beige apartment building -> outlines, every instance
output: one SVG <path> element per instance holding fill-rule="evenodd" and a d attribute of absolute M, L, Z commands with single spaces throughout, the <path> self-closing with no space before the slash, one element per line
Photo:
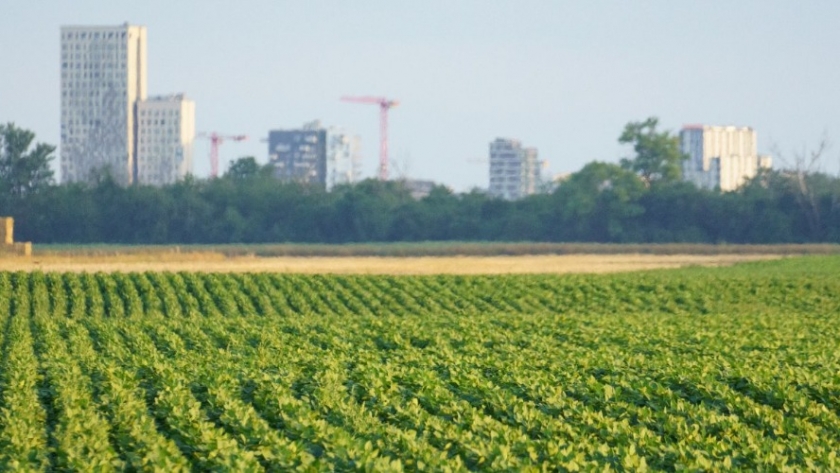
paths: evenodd
<path fill-rule="evenodd" d="M 195 135 L 195 103 L 181 94 L 175 95 L 151 97 L 137 103 L 137 114 L 138 126 L 135 176 L 137 184 L 154 185 L 171 184 L 184 177 L 192 170 L 193 146 Z"/>
<path fill-rule="evenodd" d="M 146 27 L 125 24 L 118 26 L 66 26 L 61 28 L 61 138 L 60 159 L 61 181 L 66 182 L 89 182 L 105 171 L 110 174 L 117 182 L 124 185 L 132 183 L 135 154 L 135 104 L 146 98 L 147 76 Z"/>
<path fill-rule="evenodd" d="M 684 126 L 680 133 L 680 149 L 689 158 L 682 163 L 683 179 L 705 189 L 718 189 L 722 191 L 732 191 L 737 189 L 757 174 L 761 168 L 772 168 L 772 159 L 768 156 L 759 155 L 757 151 L 757 136 L 755 131 L 748 127 L 695 125 Z"/>

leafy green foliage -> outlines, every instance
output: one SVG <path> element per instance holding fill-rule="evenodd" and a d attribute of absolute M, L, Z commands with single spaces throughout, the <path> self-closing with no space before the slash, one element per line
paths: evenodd
<path fill-rule="evenodd" d="M 570 227 L 565 230 L 576 235 L 577 239 L 589 239 L 600 242 L 617 241 L 631 241 L 636 239 L 631 233 L 634 220 L 645 213 L 645 208 L 637 203 L 645 191 L 642 181 L 633 173 L 613 164 L 594 162 L 587 165 L 579 172 L 571 176 L 568 181 L 557 190 L 554 197 L 560 202 L 559 209 L 562 214 L 562 219 L 570 223 Z"/>
<path fill-rule="evenodd" d="M 679 181 L 681 174 L 681 163 L 686 157 L 680 152 L 678 137 L 672 135 L 667 131 L 661 132 L 657 131 L 658 119 L 652 116 L 644 121 L 628 123 L 619 138 L 618 143 L 632 145 L 635 155 L 634 157 L 621 159 L 621 166 L 638 174 L 648 188 L 655 182 L 662 182 L 666 183 Z"/>
<path fill-rule="evenodd" d="M 35 137 L 33 132 L 19 128 L 12 123 L 0 126 L 0 191 L 13 197 L 19 197 L 42 190 L 52 184 L 53 173 L 48 164 L 54 159 L 53 153 L 56 147 L 42 143 L 38 143 L 30 150 Z"/>
<path fill-rule="evenodd" d="M 717 470 L 837 470 L 840 444 L 840 336 L 835 329 L 840 308 L 840 257 L 821 257 L 757 263 L 724 269 L 701 268 L 605 276 L 310 276 L 259 274 L 0 274 L 0 465 L 4 469 L 46 470 L 277 471 L 371 470 L 375 471 L 664 469 Z"/>
<path fill-rule="evenodd" d="M 248 156 L 239 158 L 235 161 L 231 161 L 228 170 L 225 172 L 224 177 L 230 179 L 254 179 L 258 177 L 270 177 L 274 168 L 269 165 L 260 166 L 260 165 L 253 156 Z"/>
<path fill-rule="evenodd" d="M 190 179 L 162 188 L 139 186 L 123 188 L 108 180 L 91 187 L 76 185 L 53 186 L 19 199 L 0 194 L 0 211 L 15 218 L 17 239 L 42 243 L 198 244 L 219 243 L 267 243 L 290 242 L 327 243 L 425 241 L 658 242 L 767 243 L 840 242 L 840 207 L 836 181 L 824 176 L 828 184 L 815 190 L 820 214 L 819 229 L 813 230 L 797 202 L 794 190 L 775 172 L 761 176 L 738 191 L 724 194 L 700 190 L 688 183 L 658 182 L 648 189 L 636 173 L 613 164 L 594 162 L 574 174 L 551 194 L 536 195 L 514 202 L 493 199 L 479 192 L 453 194 L 440 186 L 424 199 L 414 200 L 400 182 L 365 181 L 354 186 L 340 186 L 330 193 L 297 184 L 282 184 L 262 174 L 247 178 L 224 178 L 205 181 Z"/>
<path fill-rule="evenodd" d="M 513 202 L 492 198 L 479 189 L 457 194 L 443 186 L 434 187 L 428 196 L 415 200 L 405 182 L 368 180 L 351 185 L 340 185 L 328 192 L 322 186 L 282 183 L 273 177 L 271 165 L 260 166 L 253 156 L 232 161 L 226 174 L 220 179 L 199 180 L 190 175 L 175 184 L 159 187 L 138 185 L 122 187 L 106 172 L 88 184 L 52 185 L 52 146 L 38 143 L 30 150 L 35 135 L 12 124 L 0 125 L 0 214 L 14 216 L 18 240 L 40 243 L 198 244 L 302 242 L 318 243 L 471 241 L 660 243 L 664 242 L 765 243 L 840 242 L 840 178 L 816 172 L 763 171 L 736 192 L 721 193 L 701 190 L 679 180 L 682 159 L 675 135 L 658 129 L 657 118 L 628 123 L 618 141 L 633 148 L 633 154 L 617 165 L 593 161 L 559 185 L 544 182 L 543 192 Z"/>

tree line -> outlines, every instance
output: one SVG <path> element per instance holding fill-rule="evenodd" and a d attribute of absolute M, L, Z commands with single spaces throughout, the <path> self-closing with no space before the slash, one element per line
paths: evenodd
<path fill-rule="evenodd" d="M 168 186 L 119 186 L 105 174 L 93 184 L 55 184 L 49 166 L 55 147 L 34 143 L 34 134 L 9 124 L 0 127 L 0 214 L 15 217 L 17 239 L 43 243 L 191 244 L 304 242 L 329 243 L 407 241 L 514 241 L 642 243 L 659 242 L 738 243 L 840 242 L 840 178 L 810 169 L 764 170 L 734 193 L 702 190 L 680 180 L 681 155 L 675 135 L 658 129 L 656 118 L 627 124 L 618 141 L 632 149 L 631 155 L 617 163 L 591 162 L 551 191 L 512 202 L 494 198 L 479 190 L 458 194 L 441 185 L 433 188 L 428 196 L 415 200 L 405 182 L 368 180 L 326 191 L 316 186 L 279 182 L 252 158 L 238 159 L 221 178 L 204 180 L 190 177 Z"/>

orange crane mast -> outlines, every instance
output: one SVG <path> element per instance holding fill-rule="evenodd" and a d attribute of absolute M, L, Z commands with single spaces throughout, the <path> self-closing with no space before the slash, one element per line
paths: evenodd
<path fill-rule="evenodd" d="M 379 179 L 384 181 L 388 179 L 388 110 L 399 105 L 398 101 L 381 97 L 363 96 L 343 96 L 340 101 L 368 104 L 375 104 L 379 105 L 380 111 L 380 146 L 379 169 Z"/>
<path fill-rule="evenodd" d="M 203 132 L 196 135 L 195 137 L 207 139 L 211 142 L 210 157 L 211 171 L 210 175 L 213 179 L 218 176 L 219 166 L 219 146 L 226 141 L 243 141 L 248 139 L 247 135 L 225 135 L 215 132 Z"/>

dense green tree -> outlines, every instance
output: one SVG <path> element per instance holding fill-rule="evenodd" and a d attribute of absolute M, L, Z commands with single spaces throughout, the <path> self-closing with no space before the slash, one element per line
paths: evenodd
<path fill-rule="evenodd" d="M 50 163 L 54 158 L 55 147 L 44 143 L 38 143 L 33 146 L 35 136 L 33 132 L 19 128 L 13 122 L 0 126 L 0 190 L 5 195 L 13 197 L 19 197 L 42 190 L 53 183 L 53 172 L 50 168 Z"/>
<path fill-rule="evenodd" d="M 372 241 L 387 241 L 392 231 L 391 221 L 395 210 L 412 199 L 410 192 L 401 181 L 382 181 L 371 179 L 367 179 L 353 186 L 345 186 L 336 190 L 338 197 L 335 216 L 338 224 L 336 230 L 343 236 L 342 240 L 349 242 Z"/>
<path fill-rule="evenodd" d="M 324 243 L 451 240 L 498 241 L 686 242 L 741 243 L 840 242 L 840 179 L 823 173 L 764 170 L 735 192 L 722 193 L 702 190 L 678 180 L 679 157 L 673 136 L 657 131 L 655 118 L 627 125 L 621 141 L 633 145 L 637 155 L 618 164 L 591 162 L 549 194 L 536 194 L 514 202 L 493 198 L 478 190 L 458 195 L 439 185 L 422 199 L 414 199 L 404 182 L 369 180 L 353 185 L 340 185 L 327 193 L 322 186 L 279 182 L 250 156 L 235 161 L 222 179 L 199 180 L 191 176 L 168 186 L 122 186 L 106 172 L 89 184 L 50 185 L 51 145 L 32 145 L 34 136 L 11 125 L 1 126 L 0 213 L 15 216 L 18 239 L 47 243 L 176 243 L 303 242 Z"/>
<path fill-rule="evenodd" d="M 643 222 L 639 222 L 638 227 L 641 233 L 640 240 L 650 242 L 701 242 L 708 241 L 709 236 L 705 228 L 707 208 L 709 199 L 717 197 L 718 193 L 699 189 L 690 183 L 682 182 L 675 182 L 659 185 L 647 192 L 637 202 L 645 209 Z"/>
<path fill-rule="evenodd" d="M 448 224 L 451 230 L 450 239 L 466 241 L 469 240 L 491 240 L 483 229 L 485 223 L 481 216 L 481 209 L 484 203 L 487 199 L 487 195 L 482 191 L 474 189 L 472 191 L 458 196 L 458 202 L 452 217 Z"/>
<path fill-rule="evenodd" d="M 638 174 L 648 188 L 655 182 L 674 182 L 679 180 L 681 176 L 681 163 L 686 157 L 680 152 L 678 138 L 667 131 L 657 131 L 658 119 L 653 116 L 644 121 L 628 123 L 619 138 L 619 143 L 633 146 L 634 157 L 625 158 L 621 160 L 621 166 Z"/>
<path fill-rule="evenodd" d="M 232 179 L 251 179 L 259 177 L 269 177 L 273 168 L 269 165 L 261 166 L 253 156 L 246 156 L 230 162 L 229 169 L 225 172 L 224 177 Z"/>
<path fill-rule="evenodd" d="M 813 234 L 785 177 L 771 172 L 753 180 L 736 192 L 721 193 L 697 189 L 686 183 L 659 183 L 647 189 L 638 174 L 611 163 L 589 163 L 549 195 L 534 195 L 514 202 L 492 198 L 480 191 L 457 195 L 444 188 L 435 188 L 428 197 L 416 201 L 400 183 L 367 181 L 354 186 L 339 186 L 329 193 L 318 187 L 292 183 L 279 183 L 271 178 L 197 180 L 192 177 L 166 187 L 135 186 L 123 187 L 108 178 L 92 185 L 51 186 L 43 191 L 22 196 L 10 210 L 17 223 L 16 232 L 21 240 L 49 243 L 162 243 L 315 242 L 326 243 L 441 240 L 504 241 L 682 242 L 768 243 L 822 241 L 840 242 L 840 214 L 829 190 L 840 183 L 823 175 L 824 183 L 813 187 L 822 218 L 819 236 Z"/>
<path fill-rule="evenodd" d="M 555 230 L 559 232 L 559 240 L 611 242 L 634 241 L 639 237 L 633 231 L 634 224 L 633 220 L 645 213 L 645 209 L 638 202 L 646 191 L 642 180 L 634 173 L 614 164 L 598 162 L 588 163 L 581 171 L 574 174 L 555 191 L 556 218 L 562 224 Z"/>

